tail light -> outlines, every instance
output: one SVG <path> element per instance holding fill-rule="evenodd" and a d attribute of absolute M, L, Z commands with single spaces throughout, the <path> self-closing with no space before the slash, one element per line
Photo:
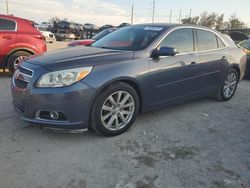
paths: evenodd
<path fill-rule="evenodd" d="M 33 35 L 33 37 L 37 39 L 44 40 L 45 41 L 46 40 L 44 36 L 40 35 Z"/>

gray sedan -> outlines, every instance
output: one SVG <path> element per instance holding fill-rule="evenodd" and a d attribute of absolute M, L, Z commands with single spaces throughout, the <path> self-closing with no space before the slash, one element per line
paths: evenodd
<path fill-rule="evenodd" d="M 125 132 L 134 122 L 138 114 L 156 108 L 184 102 L 207 96 L 213 96 L 220 101 L 226 101 L 232 98 L 236 91 L 238 82 L 244 76 L 246 60 L 246 54 L 227 37 L 216 31 L 207 28 L 187 25 L 167 24 L 144 24 L 125 27 L 112 33 L 96 42 L 90 47 L 82 46 L 64 49 L 28 59 L 17 69 L 13 76 L 12 83 L 12 91 L 14 107 L 23 120 L 39 125 L 56 129 L 79 131 L 84 131 L 90 128 L 96 132 L 106 136 L 114 136 Z"/>

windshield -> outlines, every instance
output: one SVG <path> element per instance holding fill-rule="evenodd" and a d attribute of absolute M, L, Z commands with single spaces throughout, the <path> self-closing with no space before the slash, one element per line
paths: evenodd
<path fill-rule="evenodd" d="M 240 46 L 241 46 L 246 49 L 249 50 L 250 50 L 250 39 L 248 40 L 247 40 L 241 43 Z"/>
<path fill-rule="evenodd" d="M 96 34 L 92 39 L 96 41 L 102 38 L 112 32 L 114 30 L 107 29 L 105 30 L 104 30 Z"/>
<path fill-rule="evenodd" d="M 111 49 L 118 50 L 127 50 L 132 51 L 141 50 L 147 47 L 164 29 L 164 27 L 146 26 L 129 26 L 131 27 L 127 27 L 117 30 L 118 31 L 112 33 L 101 39 L 93 44 L 91 45 L 94 47 Z"/>

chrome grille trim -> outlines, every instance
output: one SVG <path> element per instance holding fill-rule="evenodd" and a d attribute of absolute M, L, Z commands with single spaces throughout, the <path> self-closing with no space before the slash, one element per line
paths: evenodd
<path fill-rule="evenodd" d="M 23 66 L 20 66 L 15 72 L 13 76 L 13 81 L 14 85 L 18 87 L 18 88 L 25 89 L 29 86 L 28 85 L 30 82 L 33 76 L 34 72 L 34 71 L 30 69 Z M 21 84 L 21 82 L 25 83 L 27 84 Z"/>
<path fill-rule="evenodd" d="M 23 66 L 21 66 L 19 67 L 23 69 L 31 72 L 31 75 L 30 75 L 23 73 L 22 74 L 29 77 L 33 77 L 34 71 L 30 69 Z"/>

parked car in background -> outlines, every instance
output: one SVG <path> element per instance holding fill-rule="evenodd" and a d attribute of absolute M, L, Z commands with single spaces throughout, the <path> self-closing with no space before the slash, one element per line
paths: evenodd
<path fill-rule="evenodd" d="M 99 28 L 99 32 L 100 31 L 110 28 L 114 28 L 114 26 L 112 25 L 106 24 L 108 25 L 103 25 L 103 26 Z"/>
<path fill-rule="evenodd" d="M 52 42 L 56 41 L 56 37 L 55 36 L 52 32 L 48 31 L 44 28 L 38 27 L 39 30 L 45 38 L 45 41 L 49 43 L 54 43 Z"/>
<path fill-rule="evenodd" d="M 74 33 L 63 30 L 60 30 L 56 33 L 55 34 L 56 40 L 60 41 L 67 40 L 72 40 L 76 39 L 76 35 Z"/>
<path fill-rule="evenodd" d="M 83 47 L 67 48 L 30 59 L 24 62 L 13 77 L 12 88 L 13 103 L 16 110 L 24 120 L 35 124 L 57 129 L 79 130 L 83 131 L 91 127 L 95 132 L 108 136 L 114 136 L 125 132 L 133 123 L 139 113 L 159 107 L 171 105 L 207 96 L 213 96 L 222 101 L 228 101 L 233 97 L 236 91 L 238 82 L 243 78 L 245 70 L 246 56 L 243 50 L 218 32 L 205 27 L 173 24 L 141 24 L 122 28 L 95 42 L 91 48 Z"/>
<path fill-rule="evenodd" d="M 88 30 L 97 30 L 98 28 L 96 25 L 88 23 L 86 23 L 83 25 L 83 29 Z"/>
<path fill-rule="evenodd" d="M 247 59 L 246 72 L 246 78 L 250 78 L 250 39 L 246 40 L 245 40 L 239 43 L 239 44 L 245 51 L 247 55 Z"/>
<path fill-rule="evenodd" d="M 118 28 L 127 27 L 125 26 L 130 26 L 130 24 L 128 23 L 123 23 L 119 25 Z"/>
<path fill-rule="evenodd" d="M 0 14 L 0 67 L 3 68 L 7 67 L 12 74 L 18 66 L 22 61 L 25 57 L 36 54 L 36 55 L 44 53 L 47 49 L 44 37 L 35 27 L 33 21 L 28 20 L 12 16 L 8 16 Z"/>
<path fill-rule="evenodd" d="M 79 46 L 77 45 L 89 46 L 96 41 L 97 41 L 102 38 L 116 30 L 118 29 L 116 28 L 108 28 L 110 29 L 106 29 L 96 34 L 93 38 L 89 39 L 81 40 L 74 41 L 69 43 L 68 46 Z"/>
<path fill-rule="evenodd" d="M 247 40 L 248 38 L 248 36 L 244 33 L 238 31 L 234 31 L 232 32 L 231 32 L 228 34 L 234 42 L 238 43 L 244 40 Z"/>
<path fill-rule="evenodd" d="M 77 28 L 77 27 L 74 23 L 66 21 L 60 21 L 56 23 L 55 24 L 55 28 L 62 29 L 72 29 L 72 30 Z"/>
<path fill-rule="evenodd" d="M 40 28 L 43 28 L 47 30 L 47 29 L 55 27 L 54 26 L 54 24 L 50 22 L 43 22 L 37 26 Z"/>

